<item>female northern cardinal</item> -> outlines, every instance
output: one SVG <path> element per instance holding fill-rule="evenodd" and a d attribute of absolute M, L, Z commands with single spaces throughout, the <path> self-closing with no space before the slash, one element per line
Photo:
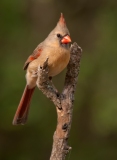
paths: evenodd
<path fill-rule="evenodd" d="M 13 120 L 13 125 L 24 124 L 26 124 L 25 123 L 27 119 L 31 98 L 35 88 L 37 79 L 37 75 L 36 74 L 38 70 L 38 66 L 44 65 L 43 64 L 47 58 L 48 57 L 49 58 L 48 60 L 49 74 L 48 72 L 49 77 L 52 77 L 60 73 L 67 65 L 69 61 L 70 57 L 70 51 L 69 44 L 71 41 L 70 34 L 68 30 L 66 25 L 65 20 L 62 13 L 56 27 L 52 30 L 46 39 L 41 43 L 40 43 L 34 51 L 32 55 L 30 55 L 25 63 L 24 68 L 24 70 L 27 70 L 26 77 L 26 79 L 27 83 L 23 94 Z"/>

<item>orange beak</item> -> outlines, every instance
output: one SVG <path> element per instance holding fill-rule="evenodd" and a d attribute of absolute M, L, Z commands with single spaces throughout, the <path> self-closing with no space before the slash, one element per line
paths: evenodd
<path fill-rule="evenodd" d="M 66 44 L 71 42 L 71 39 L 69 35 L 67 35 L 63 37 L 61 41 L 62 44 Z"/>

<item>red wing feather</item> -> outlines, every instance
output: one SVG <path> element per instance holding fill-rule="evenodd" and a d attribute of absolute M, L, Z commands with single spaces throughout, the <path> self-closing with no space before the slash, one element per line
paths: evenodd
<path fill-rule="evenodd" d="M 26 70 L 30 62 L 31 62 L 39 57 L 42 51 L 42 48 L 38 47 L 34 50 L 34 51 L 32 55 L 30 55 L 24 65 L 23 69 Z"/>

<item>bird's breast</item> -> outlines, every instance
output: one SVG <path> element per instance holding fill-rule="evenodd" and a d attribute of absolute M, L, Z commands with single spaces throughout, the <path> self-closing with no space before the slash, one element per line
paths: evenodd
<path fill-rule="evenodd" d="M 70 50 L 62 48 L 63 47 L 59 48 L 52 48 L 46 47 L 42 52 L 40 56 L 29 64 L 28 69 L 33 70 L 37 70 L 37 69 L 39 65 L 42 66 L 46 59 L 49 58 L 48 60 L 49 72 L 49 76 L 53 76 L 52 77 L 60 73 L 67 65 L 70 59 Z"/>
<path fill-rule="evenodd" d="M 54 76 L 60 73 L 67 65 L 69 61 L 70 57 L 70 51 L 62 48 L 58 49 L 54 49 L 52 52 L 48 53 L 48 58 L 49 58 L 48 62 L 49 68 L 49 76 Z"/>

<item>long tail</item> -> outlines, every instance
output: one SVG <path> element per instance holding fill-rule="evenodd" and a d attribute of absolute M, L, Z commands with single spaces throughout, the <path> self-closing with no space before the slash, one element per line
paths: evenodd
<path fill-rule="evenodd" d="M 13 125 L 24 124 L 25 124 L 28 116 L 29 108 L 30 103 L 32 95 L 34 91 L 35 87 L 31 89 L 28 89 L 28 86 L 26 85 L 24 92 L 21 99 L 18 107 L 15 114 L 13 121 Z"/>

